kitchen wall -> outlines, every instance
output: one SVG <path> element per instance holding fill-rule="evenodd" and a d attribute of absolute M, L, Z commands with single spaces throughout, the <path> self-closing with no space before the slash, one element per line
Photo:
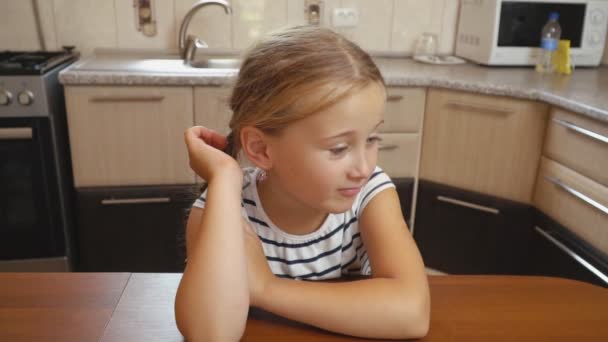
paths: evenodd
<path fill-rule="evenodd" d="M 35 0 L 38 4 L 46 49 L 57 49 L 64 45 L 74 45 L 85 55 L 91 54 L 94 48 L 132 48 L 177 49 L 177 34 L 181 20 L 187 11 L 196 0 L 152 0 L 157 24 L 157 34 L 153 37 L 147 37 L 135 29 L 133 0 Z M 459 0 L 323 0 L 322 24 L 331 27 L 330 14 L 335 7 L 353 7 L 359 10 L 359 23 L 357 27 L 338 30 L 371 53 L 411 54 L 418 36 L 424 32 L 436 33 L 439 38 L 439 53 L 453 53 Z M 305 0 L 230 0 L 234 10 L 232 15 L 226 15 L 219 6 L 207 7 L 194 16 L 188 32 L 200 36 L 212 47 L 240 50 L 245 48 L 266 31 L 288 25 L 306 24 L 304 9 Z M 11 49 L 16 50 L 39 49 L 31 1 L 19 0 L 2 0 L 0 15 L 0 50 Z M 602 59 L 608 65 L 608 47 Z"/>

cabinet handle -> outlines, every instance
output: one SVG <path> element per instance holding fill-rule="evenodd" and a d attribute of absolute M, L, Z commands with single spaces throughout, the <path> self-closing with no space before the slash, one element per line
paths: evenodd
<path fill-rule="evenodd" d="M 498 209 L 481 205 L 452 198 L 444 196 L 437 196 L 437 200 L 444 202 L 445 202 L 459 206 L 465 207 L 476 210 L 494 214 L 497 215 L 501 212 Z"/>
<path fill-rule="evenodd" d="M 580 192 L 565 184 L 557 178 L 549 176 L 544 176 L 544 178 L 572 195 L 577 198 L 581 200 L 587 204 L 595 208 L 608 215 L 608 207 L 605 206 L 586 195 Z"/>
<path fill-rule="evenodd" d="M 165 96 L 159 95 L 147 95 L 125 96 L 119 96 L 111 95 L 109 96 L 94 96 L 89 99 L 90 102 L 159 102 L 163 100 Z"/>
<path fill-rule="evenodd" d="M 168 197 L 157 197 L 155 198 L 139 198 L 117 199 L 103 199 L 101 202 L 102 205 L 112 205 L 133 204 L 138 204 L 161 203 L 168 203 L 172 200 Z"/>
<path fill-rule="evenodd" d="M 28 127 L 20 127 L 16 128 L 0 128 L 0 140 L 18 139 L 31 140 L 32 138 L 32 128 Z"/>
<path fill-rule="evenodd" d="M 460 110 L 482 112 L 488 112 L 503 115 L 507 115 L 513 113 L 513 110 L 502 108 L 498 108 L 485 106 L 477 104 L 473 104 L 456 101 L 448 101 L 446 107 Z"/>
<path fill-rule="evenodd" d="M 387 97 L 387 101 L 390 102 L 397 102 L 402 100 L 403 99 L 403 95 L 388 95 Z"/>
<path fill-rule="evenodd" d="M 607 284 L 608 284 L 608 276 L 599 270 L 579 255 L 570 249 L 558 240 L 553 237 L 541 228 L 537 226 L 533 228 L 542 236 L 548 240 L 561 250 L 571 257 L 580 264 L 599 278 Z"/>
<path fill-rule="evenodd" d="M 603 135 L 581 127 L 567 121 L 561 120 L 562 119 L 553 118 L 552 121 L 567 128 L 571 130 L 598 141 L 608 144 L 608 137 L 607 137 Z"/>
<path fill-rule="evenodd" d="M 384 145 L 380 144 L 382 145 L 379 145 L 378 150 L 389 151 L 389 150 L 393 150 L 398 148 L 398 145 L 394 144 Z"/>

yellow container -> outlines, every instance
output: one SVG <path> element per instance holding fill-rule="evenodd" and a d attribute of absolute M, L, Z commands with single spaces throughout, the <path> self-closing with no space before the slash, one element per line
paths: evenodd
<path fill-rule="evenodd" d="M 553 53 L 552 60 L 554 67 L 554 71 L 558 73 L 565 74 L 571 74 L 572 68 L 570 56 L 570 40 L 560 40 L 558 43 L 557 50 Z"/>

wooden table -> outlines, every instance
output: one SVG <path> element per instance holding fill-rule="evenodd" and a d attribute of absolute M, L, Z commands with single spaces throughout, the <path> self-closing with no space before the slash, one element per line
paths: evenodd
<path fill-rule="evenodd" d="M 183 341 L 175 325 L 173 308 L 174 298 L 181 274 L 109 273 L 0 273 L 0 341 L 44 340 L 67 341 Z M 432 307 L 430 332 L 424 341 L 608 341 L 608 293 L 606 289 L 575 281 L 553 278 L 535 277 L 481 276 L 430 276 Z M 351 337 L 333 334 L 280 318 L 258 310 L 251 310 L 243 341 L 346 341 L 359 340 Z"/>

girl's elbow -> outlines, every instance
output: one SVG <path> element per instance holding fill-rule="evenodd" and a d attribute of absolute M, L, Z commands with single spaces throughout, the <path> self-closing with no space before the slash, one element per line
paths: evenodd
<path fill-rule="evenodd" d="M 202 341 L 239 341 L 242 337 L 244 332 L 245 324 L 238 326 L 227 326 L 224 324 L 210 323 L 212 324 L 202 324 L 194 322 L 189 322 L 177 319 L 176 317 L 177 328 L 186 341 L 191 341 L 195 342 Z"/>
<path fill-rule="evenodd" d="M 402 301 L 402 324 L 400 324 L 401 329 L 400 334 L 400 338 L 411 339 L 416 339 L 425 337 L 428 333 L 430 326 L 430 298 L 427 292 L 426 294 L 417 296 L 414 298 L 410 297 Z"/>
<path fill-rule="evenodd" d="M 417 339 L 424 338 L 428 333 L 430 325 L 430 315 L 427 313 L 419 313 L 417 317 L 411 321 L 412 323 L 409 328 L 404 337 L 410 339 L 410 338 Z"/>

